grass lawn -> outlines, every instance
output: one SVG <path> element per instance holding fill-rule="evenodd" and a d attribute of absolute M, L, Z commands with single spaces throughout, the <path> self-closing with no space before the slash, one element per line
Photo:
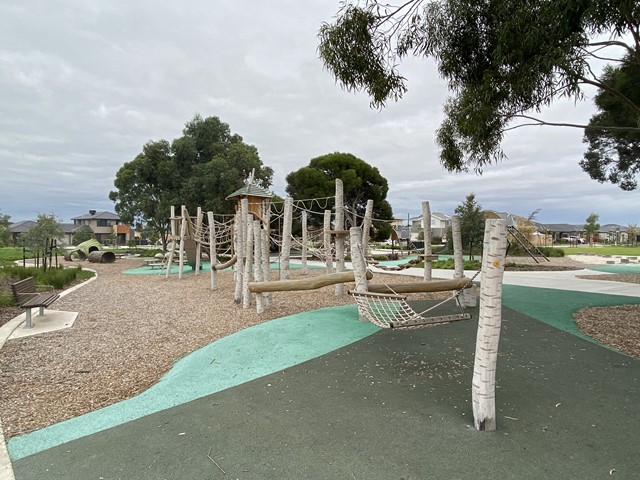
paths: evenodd
<path fill-rule="evenodd" d="M 577 247 L 557 247 L 562 249 L 566 255 L 572 255 L 579 253 L 601 255 L 611 255 L 634 256 L 640 256 L 640 246 L 628 247 L 630 246 L 597 246 L 595 247 L 583 246 Z"/>
<path fill-rule="evenodd" d="M 13 265 L 15 260 L 22 260 L 23 256 L 23 252 L 22 247 L 2 247 L 0 250 L 0 266 L 5 265 Z M 27 249 L 25 254 L 26 258 L 32 258 L 35 256 Z"/>

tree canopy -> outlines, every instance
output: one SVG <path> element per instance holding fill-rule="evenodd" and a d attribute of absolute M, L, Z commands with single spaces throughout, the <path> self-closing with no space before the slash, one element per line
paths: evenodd
<path fill-rule="evenodd" d="M 640 105 L 640 61 L 635 62 L 630 57 L 627 62 L 620 66 L 606 68 L 603 77 L 604 88 L 599 89 L 594 101 L 599 112 L 590 119 L 589 126 L 585 129 L 584 142 L 588 144 L 588 149 L 579 165 L 593 178 L 600 182 L 610 182 L 618 185 L 624 190 L 634 190 L 637 186 L 637 176 L 640 172 L 640 131 L 632 128 L 640 125 L 640 116 L 619 99 L 613 92 L 622 92 L 633 104 Z M 614 129 L 600 128 L 609 125 L 616 125 L 627 129 Z"/>
<path fill-rule="evenodd" d="M 374 204 L 373 215 L 374 239 L 387 239 L 391 233 L 391 226 L 386 220 L 392 220 L 392 209 L 386 198 L 388 191 L 388 182 L 380 173 L 378 169 L 351 154 L 335 152 L 312 159 L 308 165 L 288 174 L 286 178 L 287 185 L 286 192 L 295 199 L 302 200 L 307 199 L 331 197 L 335 195 L 335 179 L 342 179 L 344 187 L 344 202 L 347 207 L 346 218 L 349 225 L 354 227 L 362 222 L 368 200 L 373 200 Z M 333 203 L 329 201 L 327 208 L 334 207 Z"/>
<path fill-rule="evenodd" d="M 169 222 L 170 206 L 185 205 L 192 214 L 198 206 L 215 213 L 233 213 L 234 202 L 225 199 L 228 195 L 241 187 L 244 181 L 254 169 L 254 181 L 265 189 L 271 185 L 273 170 L 262 164 L 257 150 L 253 145 L 245 144 L 241 136 L 231 133 L 229 125 L 214 117 L 203 118 L 196 114 L 192 120 L 186 123 L 182 136 L 170 143 L 166 140 L 151 141 L 144 145 L 141 153 L 131 161 L 124 164 L 117 173 L 114 183 L 116 189 L 109 194 L 110 199 L 116 203 L 115 209 L 124 222 L 132 224 L 136 221 L 143 221 L 165 241 Z"/>
<path fill-rule="evenodd" d="M 506 131 L 526 125 L 557 125 L 584 128 L 584 125 L 547 122 L 535 116 L 545 107 L 562 98 L 583 99 L 585 86 L 595 86 L 603 89 L 635 121 L 621 125 L 616 117 L 602 118 L 600 123 L 591 125 L 591 129 L 640 132 L 640 103 L 622 91 L 611 87 L 606 72 L 603 76 L 592 68 L 590 62 L 603 60 L 621 66 L 640 65 L 640 4 L 635 0 L 518 0 L 514 1 L 492 0 L 481 2 L 470 0 L 409 0 L 397 6 L 373 0 L 343 2 L 335 23 L 321 25 L 319 53 L 326 67 L 347 90 L 365 90 L 370 95 L 372 106 L 383 107 L 387 101 L 400 99 L 407 89 L 406 81 L 397 67 L 409 55 L 435 58 L 440 74 L 447 82 L 453 95 L 445 105 L 445 118 L 436 134 L 442 164 L 450 171 L 482 170 L 484 166 L 505 157 L 500 145 Z M 620 177 L 610 175 L 605 179 L 613 181 Z M 627 166 L 623 163 L 618 164 L 618 170 Z"/>
<path fill-rule="evenodd" d="M 0 247 L 7 246 L 9 243 L 10 237 L 10 233 L 9 228 L 11 216 L 7 214 L 0 213 Z"/>
<path fill-rule="evenodd" d="M 24 241 L 25 246 L 34 252 L 39 251 L 43 251 L 45 248 L 45 242 L 52 240 L 58 240 L 64 237 L 64 231 L 60 222 L 55 216 L 54 214 L 38 214 L 36 224 L 23 233 L 21 237 Z"/>
<path fill-rule="evenodd" d="M 484 237 L 485 219 L 481 205 L 478 204 L 474 193 L 469 193 L 462 204 L 458 205 L 455 209 L 455 213 L 460 216 L 460 226 L 462 242 L 463 246 L 469 247 L 469 258 L 474 259 L 473 255 L 474 247 L 480 247 L 483 243 Z"/>
<path fill-rule="evenodd" d="M 592 245 L 594 236 L 600 229 L 600 224 L 598 223 L 599 219 L 599 215 L 595 213 L 591 213 L 587 218 L 584 227 L 586 233 L 588 238 L 589 245 Z"/>

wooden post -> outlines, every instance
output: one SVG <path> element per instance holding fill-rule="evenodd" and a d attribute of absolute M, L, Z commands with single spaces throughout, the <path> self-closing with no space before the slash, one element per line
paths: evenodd
<path fill-rule="evenodd" d="M 495 380 L 501 324 L 502 302 L 502 283 L 507 244 L 507 229 L 506 220 L 498 219 L 488 219 L 485 225 L 484 243 L 482 263 L 482 272 L 479 321 L 477 333 L 476 348 L 472 387 L 472 403 L 475 429 L 483 431 L 492 431 L 496 429 L 495 388 Z"/>
<path fill-rule="evenodd" d="M 245 240 L 245 252 L 243 281 L 242 296 L 242 304 L 244 309 L 249 309 L 251 305 L 251 294 L 249 291 L 249 284 L 252 280 L 254 252 L 253 253 L 254 248 L 253 220 L 253 215 L 248 213 L 247 220 L 247 226 Z"/>
<path fill-rule="evenodd" d="M 173 257 L 175 250 L 176 233 L 177 227 L 176 229 L 175 214 L 175 207 L 172 205 L 170 208 L 170 214 L 171 236 L 171 247 L 168 253 L 169 257 L 166 259 L 167 263 L 166 273 L 165 275 L 167 279 L 170 274 L 173 261 Z"/>
<path fill-rule="evenodd" d="M 209 246 L 210 268 L 211 271 L 210 276 L 210 290 L 216 290 L 218 285 L 217 278 L 217 271 L 215 267 L 217 263 L 217 255 L 216 232 L 214 215 L 212 211 L 208 211 L 207 215 L 209 227 Z"/>
<path fill-rule="evenodd" d="M 369 254 L 370 232 L 371 227 L 372 223 L 373 207 L 374 203 L 373 200 L 368 200 L 366 206 L 364 219 L 362 227 L 362 248 L 363 254 L 366 258 Z"/>
<path fill-rule="evenodd" d="M 350 250 L 354 273 L 355 287 L 355 291 L 360 292 L 364 292 L 368 291 L 367 272 L 366 263 L 363 255 L 362 254 L 361 233 L 359 227 L 350 227 Z"/>
<path fill-rule="evenodd" d="M 201 264 L 202 246 L 203 235 L 202 234 L 203 216 L 201 207 L 197 207 L 196 226 L 196 230 L 194 233 L 194 239 L 192 239 L 196 241 L 196 255 L 195 270 L 194 274 L 196 275 L 200 273 Z"/>
<path fill-rule="evenodd" d="M 462 278 L 464 275 L 464 263 L 462 247 L 461 231 L 461 227 L 460 218 L 457 214 L 452 217 L 452 235 L 454 254 L 454 278 Z"/>
<path fill-rule="evenodd" d="M 325 258 L 325 262 L 327 270 L 327 273 L 332 273 L 333 271 L 332 250 L 331 245 L 331 210 L 325 210 L 324 213 L 323 234 L 323 238 Z"/>
<path fill-rule="evenodd" d="M 345 222 L 344 204 L 343 183 L 340 179 L 335 179 L 335 221 L 334 230 L 339 231 L 343 231 Z M 341 235 L 336 235 L 335 241 L 336 249 L 336 272 L 340 273 L 345 270 L 345 238 Z M 335 284 L 335 295 L 340 296 L 345 294 L 345 286 L 343 283 Z"/>
<path fill-rule="evenodd" d="M 263 245 L 261 224 L 260 220 L 254 220 L 253 225 L 254 243 L 254 276 L 256 282 L 263 282 L 262 269 L 262 245 Z M 257 313 L 260 314 L 264 312 L 264 301 L 262 294 L 256 294 L 256 305 Z"/>
<path fill-rule="evenodd" d="M 308 250 L 308 212 L 305 210 L 303 210 L 301 219 L 302 223 L 302 240 L 301 263 L 301 273 L 305 276 L 308 272 L 307 260 Z"/>
<path fill-rule="evenodd" d="M 280 279 L 285 280 L 289 278 L 290 274 L 290 260 L 291 244 L 292 224 L 293 202 L 293 197 L 286 197 L 284 205 L 284 215 L 283 222 L 281 264 Z"/>
<path fill-rule="evenodd" d="M 431 244 L 432 240 L 431 219 L 431 215 L 430 206 L 428 201 L 422 201 L 422 213 L 423 217 L 422 221 L 423 225 L 424 253 L 424 281 L 430 281 L 432 278 L 432 266 L 431 261 L 432 249 Z"/>
<path fill-rule="evenodd" d="M 179 252 L 179 274 L 178 276 L 181 280 L 183 275 L 184 259 L 184 248 L 185 238 L 187 223 L 188 219 L 186 217 L 187 213 L 186 206 L 182 204 L 181 211 L 182 215 L 180 235 Z"/>
<path fill-rule="evenodd" d="M 263 240 L 263 260 L 262 265 L 263 273 L 262 277 L 264 281 L 270 281 L 271 277 L 270 258 L 270 246 L 271 248 L 270 229 L 271 215 L 270 208 L 266 208 L 264 212 L 265 230 Z M 263 294 L 265 308 L 271 307 L 272 303 L 272 294 L 270 293 Z"/>
<path fill-rule="evenodd" d="M 245 255 L 245 246 L 246 224 L 248 212 L 248 200 L 244 197 L 240 202 L 240 211 L 236 216 L 236 251 L 237 261 L 235 265 L 235 283 L 234 302 L 238 304 L 242 303 L 243 282 Z"/>

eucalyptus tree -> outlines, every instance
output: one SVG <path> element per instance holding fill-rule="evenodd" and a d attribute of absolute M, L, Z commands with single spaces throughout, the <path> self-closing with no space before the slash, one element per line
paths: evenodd
<path fill-rule="evenodd" d="M 635 0 L 519 0 L 515 1 L 493 0 L 411 0 L 394 5 L 379 0 L 344 1 L 335 22 L 322 24 L 319 33 L 319 54 L 326 67 L 345 89 L 368 92 L 373 107 L 382 108 L 389 101 L 399 100 L 407 90 L 407 80 L 400 71 L 401 60 L 409 56 L 434 58 L 439 72 L 453 93 L 444 106 L 445 117 L 436 134 L 442 166 L 451 171 L 482 170 L 486 165 L 504 158 L 501 142 L 508 130 L 528 125 L 547 125 L 583 128 L 587 126 L 570 122 L 549 122 L 540 117 L 541 110 L 562 98 L 582 100 L 588 87 L 599 87 L 632 121 L 628 122 L 615 115 L 600 118 L 588 125 L 587 133 L 598 131 L 640 134 L 640 101 L 626 89 L 615 88 L 607 71 L 600 73 L 592 67 L 595 61 L 605 61 L 620 69 L 637 73 L 640 66 L 640 4 Z M 630 164 L 624 158 L 607 174 L 600 172 L 612 163 L 599 167 L 592 156 L 587 159 L 587 171 L 598 180 L 619 183 L 622 188 L 636 188 L 624 173 L 637 174 L 637 154 Z"/>

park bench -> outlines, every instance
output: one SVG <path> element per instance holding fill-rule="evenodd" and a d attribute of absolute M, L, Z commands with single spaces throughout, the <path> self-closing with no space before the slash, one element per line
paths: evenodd
<path fill-rule="evenodd" d="M 44 308 L 48 307 L 60 297 L 56 292 L 38 293 L 36 288 L 42 288 L 53 289 L 53 286 L 36 286 L 33 277 L 29 277 L 10 285 L 16 303 L 26 310 L 26 328 L 32 328 L 31 313 L 32 308 L 38 307 L 40 316 L 44 314 Z"/>

